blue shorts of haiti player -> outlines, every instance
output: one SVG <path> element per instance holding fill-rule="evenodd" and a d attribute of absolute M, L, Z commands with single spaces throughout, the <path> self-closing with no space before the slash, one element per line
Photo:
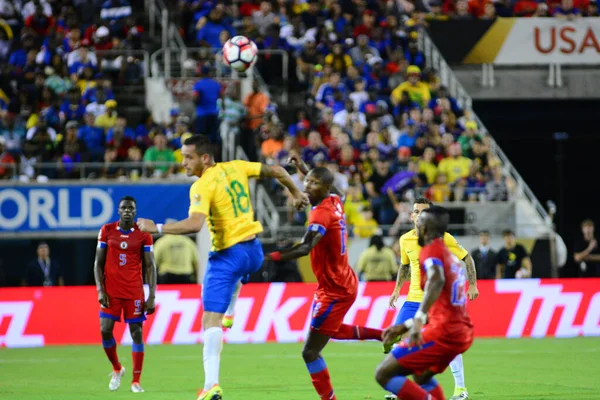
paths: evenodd
<path fill-rule="evenodd" d="M 262 246 L 258 239 L 254 239 L 248 241 L 239 243 L 220 251 L 216 251 L 209 253 L 207 269 L 203 282 L 202 293 L 203 308 L 206 311 L 224 314 L 230 303 L 238 281 L 243 280 L 249 275 L 257 271 L 261 268 L 264 257 Z"/>

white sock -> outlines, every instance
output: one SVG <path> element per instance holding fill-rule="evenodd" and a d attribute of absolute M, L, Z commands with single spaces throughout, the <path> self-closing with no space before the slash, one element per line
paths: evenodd
<path fill-rule="evenodd" d="M 235 289 L 231 299 L 231 301 L 224 315 L 230 317 L 234 315 L 235 309 L 235 305 L 236 303 L 242 286 L 241 282 L 238 282 Z"/>
<path fill-rule="evenodd" d="M 222 348 L 223 331 L 221 327 L 211 327 L 204 331 L 204 338 L 203 357 L 205 376 L 205 380 L 204 389 L 209 390 L 214 385 L 219 383 L 220 356 Z"/>
<path fill-rule="evenodd" d="M 460 354 L 450 363 L 450 367 L 454 378 L 456 388 L 465 388 L 464 370 L 462 354 Z"/>

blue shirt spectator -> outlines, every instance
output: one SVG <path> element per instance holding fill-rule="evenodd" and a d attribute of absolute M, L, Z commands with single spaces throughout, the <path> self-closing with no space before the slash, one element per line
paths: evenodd
<path fill-rule="evenodd" d="M 226 23 L 222 18 L 221 11 L 216 9 L 212 9 L 207 20 L 203 26 L 197 31 L 196 38 L 200 45 L 207 45 L 214 48 L 219 48 L 223 45 L 220 40 L 220 35 L 223 30 L 228 31 L 231 36 L 235 36 L 235 31 L 232 26 Z"/>
<path fill-rule="evenodd" d="M 83 94 L 82 100 L 86 103 L 91 103 L 96 101 L 96 94 L 98 90 L 97 86 L 92 88 L 87 88 Z M 108 100 L 113 100 L 115 99 L 113 90 L 111 89 L 105 89 L 107 88 L 101 90 L 105 93 L 105 99 Z"/>
<path fill-rule="evenodd" d="M 76 102 L 72 104 L 69 100 L 65 100 L 61 105 L 59 112 L 60 112 L 61 118 L 65 121 L 75 120 L 79 120 L 83 119 L 85 112 L 85 107 L 81 104 Z"/>
<path fill-rule="evenodd" d="M 84 117 L 85 125 L 79 128 L 78 133 L 78 138 L 83 139 L 88 149 L 91 154 L 102 159 L 105 150 L 104 145 L 105 144 L 104 131 L 102 128 L 96 127 L 94 126 L 95 118 L 94 114 L 90 113 L 86 113 Z"/>
<path fill-rule="evenodd" d="M 217 101 L 220 96 L 221 86 L 216 80 L 208 77 L 203 77 L 194 85 L 193 90 L 194 96 L 196 100 L 196 112 L 197 116 L 216 115 L 218 114 Z"/>
<path fill-rule="evenodd" d="M 10 65 L 19 68 L 23 68 L 25 65 L 27 61 L 27 54 L 25 50 L 21 48 L 17 49 L 10 55 L 9 62 Z"/>
<path fill-rule="evenodd" d="M 407 129 L 405 132 L 401 133 L 398 139 L 398 147 L 406 147 L 410 148 L 414 147 L 417 138 L 416 129 L 416 125 L 414 121 L 409 119 L 406 123 Z"/>
<path fill-rule="evenodd" d="M 129 138 L 135 141 L 137 139 L 136 135 L 136 131 L 129 127 L 125 127 L 123 131 L 123 135 L 125 138 Z M 107 143 L 111 141 L 114 137 L 114 133 L 115 129 L 114 127 L 110 128 L 108 132 L 107 131 L 106 139 L 105 139 Z"/>
<path fill-rule="evenodd" d="M 340 82 L 340 75 L 337 73 L 331 73 L 330 81 L 325 83 L 320 86 L 315 97 L 315 101 L 322 103 L 326 106 L 331 107 L 339 99 L 335 99 L 335 93 L 340 92 L 342 96 L 342 110 L 343 108 L 343 101 L 347 94 L 347 90 L 344 84 Z"/>

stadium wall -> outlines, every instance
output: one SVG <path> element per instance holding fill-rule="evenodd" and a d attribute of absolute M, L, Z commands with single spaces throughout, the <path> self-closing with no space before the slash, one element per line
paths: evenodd
<path fill-rule="evenodd" d="M 531 279 L 527 280 L 501 280 L 480 282 L 480 297 L 468 305 L 475 327 L 477 337 L 535 338 L 546 337 L 600 336 L 600 279 L 575 279 L 547 280 Z M 49 288 L 9 288 L 0 290 L 0 347 L 27 347 L 76 344 L 100 344 L 100 335 L 98 317 L 99 308 L 94 287 L 53 287 Z M 235 326 L 225 333 L 225 341 L 232 343 L 297 342 L 303 340 L 310 322 L 314 284 L 247 284 L 243 289 L 237 304 Z M 156 297 L 157 311 L 149 317 L 144 328 L 144 338 L 147 343 L 196 344 L 202 341 L 200 288 L 195 285 L 161 285 Z M 347 315 L 344 322 L 382 328 L 391 324 L 397 311 L 388 308 L 388 299 L 393 287 L 393 283 L 361 283 L 357 300 Z M 124 324 L 116 324 L 115 337 L 124 345 L 132 343 Z M 398 303 L 405 300 L 406 290 Z"/>

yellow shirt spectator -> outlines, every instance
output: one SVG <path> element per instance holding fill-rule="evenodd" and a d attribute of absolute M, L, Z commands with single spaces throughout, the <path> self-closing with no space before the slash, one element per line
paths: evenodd
<path fill-rule="evenodd" d="M 391 94 L 392 101 L 395 105 L 399 102 L 402 97 L 402 92 L 406 91 L 412 101 L 418 104 L 423 108 L 430 102 L 431 96 L 429 88 L 427 84 L 423 82 L 419 81 L 415 84 L 413 84 L 409 81 L 405 81 L 399 85 L 393 90 Z"/>
<path fill-rule="evenodd" d="M 443 159 L 440 163 L 438 168 L 439 172 L 447 175 L 449 183 L 453 184 L 459 179 L 467 177 L 469 173 L 472 162 L 472 160 L 468 158 L 461 156 L 456 157 L 452 157 Z"/>
<path fill-rule="evenodd" d="M 336 56 L 330 52 L 325 58 L 325 65 L 331 65 L 335 72 L 341 72 L 339 73 L 345 72 L 347 68 L 353 65 L 352 60 L 350 56 L 346 54 Z"/>
<path fill-rule="evenodd" d="M 438 173 L 438 168 L 435 164 L 428 162 L 424 161 L 420 161 L 419 164 L 419 173 L 423 173 L 427 177 L 427 181 L 430 185 L 434 183 L 436 180 Z"/>
<path fill-rule="evenodd" d="M 95 121 L 94 126 L 102 128 L 106 130 L 113 128 L 116 124 L 117 116 L 116 112 L 111 115 L 106 114 L 108 113 L 104 113 L 97 117 Z"/>
<path fill-rule="evenodd" d="M 362 253 L 359 258 L 357 268 L 357 272 L 362 273 L 364 281 L 390 281 L 397 273 L 398 268 L 395 254 L 390 248 L 383 246 L 383 243 L 380 237 L 374 237 L 372 241 L 380 240 L 380 248 L 375 244 L 373 244 Z"/>
<path fill-rule="evenodd" d="M 191 276 L 197 270 L 198 260 L 197 248 L 195 242 L 189 237 L 181 235 L 165 235 L 157 240 L 154 246 L 154 252 L 159 275 L 169 274 Z"/>

